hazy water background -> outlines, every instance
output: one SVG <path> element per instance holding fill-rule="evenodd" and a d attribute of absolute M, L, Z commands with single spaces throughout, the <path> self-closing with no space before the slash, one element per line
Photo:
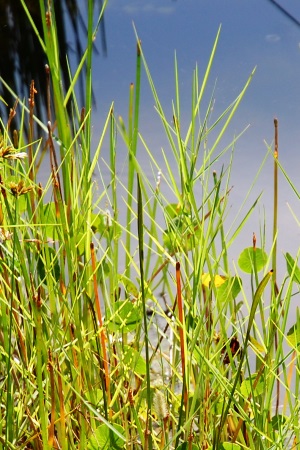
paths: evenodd
<path fill-rule="evenodd" d="M 135 79 L 135 67 L 136 45 L 133 22 L 142 42 L 142 47 L 162 104 L 167 116 L 172 121 L 172 102 L 175 98 L 174 67 L 175 50 L 178 62 L 181 94 L 181 129 L 185 128 L 189 120 L 192 84 L 192 73 L 197 63 L 199 69 L 200 79 L 204 72 L 218 28 L 222 25 L 221 34 L 207 92 L 207 102 L 214 89 L 215 100 L 212 121 L 237 97 L 253 69 L 257 67 L 253 80 L 220 146 L 220 150 L 245 128 L 250 126 L 236 144 L 231 183 L 234 187 L 230 194 L 228 227 L 243 201 L 254 178 L 267 152 L 266 142 L 272 145 L 274 133 L 273 121 L 276 116 L 279 121 L 279 159 L 298 190 L 300 183 L 299 177 L 300 159 L 299 149 L 300 135 L 300 26 L 284 14 L 268 0 L 190 0 L 109 0 L 105 15 L 105 22 L 107 42 L 107 57 L 94 56 L 93 88 L 97 107 L 93 110 L 93 147 L 97 146 L 99 135 L 112 102 L 116 116 L 127 117 L 129 86 Z M 242 248 L 252 245 L 252 233 L 256 232 L 260 247 L 259 233 L 265 217 L 268 232 L 266 251 L 270 252 L 272 236 L 273 160 L 270 155 L 243 210 L 246 211 L 261 191 L 263 196 L 255 212 L 230 250 L 229 257 L 232 261 L 232 272 Z M 295 257 L 299 247 L 299 228 L 288 208 L 288 202 L 299 217 L 299 201 L 282 176 L 280 176 L 279 198 L 278 283 L 282 282 L 286 269 L 283 253 L 288 251 Z M 143 72 L 141 102 L 140 131 L 164 173 L 164 165 L 161 150 L 170 151 L 162 126 L 154 108 L 154 102 L 146 77 Z M 118 175 L 122 181 L 126 181 L 128 153 L 119 136 L 118 141 Z M 152 173 L 151 165 L 141 143 L 139 143 L 138 152 L 139 161 L 147 176 L 155 181 L 156 172 Z M 284 7 L 300 22 L 300 6 L 298 0 L 285 0 Z M 107 143 L 100 154 L 103 161 L 110 161 Z M 105 163 L 100 160 L 104 182 L 109 178 Z M 214 165 L 217 172 L 221 171 L 224 159 Z M 294 312 L 291 308 L 290 326 L 294 323 Z M 101 192 L 101 179 L 97 180 Z M 251 288 L 244 286 L 247 293 Z M 162 192 L 166 189 L 162 182 Z M 102 206 L 106 207 L 104 199 Z"/>
<path fill-rule="evenodd" d="M 229 224 L 243 201 L 248 190 L 267 151 L 265 141 L 270 145 L 273 140 L 273 117 L 279 118 L 279 160 L 299 190 L 300 147 L 300 26 L 296 22 L 300 20 L 300 5 L 298 0 L 281 0 L 281 4 L 297 21 L 292 20 L 269 0 L 109 0 L 105 15 L 107 46 L 107 57 L 100 55 L 94 57 L 94 79 L 93 86 L 96 104 L 93 114 L 93 147 L 97 146 L 99 134 L 112 101 L 114 101 L 116 115 L 127 117 L 129 86 L 135 77 L 136 42 L 133 28 L 135 24 L 153 78 L 162 104 L 171 123 L 172 117 L 172 101 L 175 97 L 174 68 L 174 54 L 176 50 L 179 70 L 181 97 L 181 125 L 184 130 L 190 116 L 192 73 L 197 63 L 199 69 L 200 79 L 204 72 L 218 28 L 223 26 L 207 92 L 207 101 L 215 87 L 214 96 L 215 100 L 212 121 L 236 98 L 253 69 L 257 65 L 257 70 L 244 99 L 220 146 L 220 151 L 238 134 L 249 125 L 248 129 L 236 144 L 232 175 L 233 190 L 230 194 Z M 268 231 L 272 231 L 272 186 L 273 162 L 270 156 L 247 203 L 248 208 L 262 190 L 263 196 L 258 207 L 229 254 L 233 267 L 241 250 L 252 243 L 252 233 L 257 232 L 259 245 L 259 230 L 265 212 Z M 279 278 L 285 275 L 285 260 L 279 253 L 289 251 L 294 257 L 299 248 L 299 228 L 287 207 L 288 202 L 299 217 L 299 201 L 281 175 L 279 193 L 279 237 L 278 250 L 281 267 Z M 161 148 L 168 152 L 168 146 L 162 126 L 154 109 L 154 100 L 143 72 L 141 104 L 140 131 L 164 172 Z M 119 177 L 124 181 L 127 171 L 127 149 L 118 138 L 118 161 Z M 155 178 L 141 142 L 137 153 L 140 163 L 147 176 Z M 104 180 L 109 176 L 105 164 L 100 161 Z M 104 160 L 109 161 L 108 146 L 100 154 Z M 221 171 L 224 159 L 216 163 L 215 170 Z M 80 5 L 84 12 L 86 1 L 81 0 Z M 267 243 L 267 251 L 270 251 L 271 234 Z M 86 36 L 81 30 L 83 46 Z M 101 49 L 100 36 L 96 44 Z M 74 68 L 76 58 L 71 62 Z M 162 182 L 161 189 L 166 189 Z M 101 179 L 98 183 L 101 190 Z"/>
<path fill-rule="evenodd" d="M 298 189 L 299 188 L 300 88 L 300 27 L 268 0 L 226 0 L 215 0 L 211 2 L 200 0 L 173 1 L 169 0 L 131 0 L 125 1 L 109 0 L 105 18 L 108 51 L 106 59 L 100 56 L 94 58 L 94 90 L 97 106 L 93 116 L 93 142 L 96 147 L 98 134 L 110 105 L 114 100 L 116 116 L 127 117 L 129 85 L 135 79 L 135 52 L 136 47 L 133 22 L 142 42 L 142 47 L 163 106 L 171 123 L 172 113 L 172 102 L 175 98 L 174 79 L 174 54 L 176 50 L 179 69 L 182 116 L 182 130 L 189 120 L 193 69 L 198 65 L 200 77 L 204 72 L 219 25 L 223 25 L 207 93 L 208 99 L 215 86 L 213 120 L 236 98 L 254 67 L 258 67 L 253 80 L 221 145 L 220 150 L 248 125 L 248 129 L 236 144 L 232 176 L 233 189 L 230 195 L 230 217 L 234 216 L 245 196 L 267 151 L 266 143 L 273 144 L 273 120 L 276 116 L 279 121 L 279 159 Z M 271 214 L 273 193 L 272 182 L 273 167 L 272 156 L 268 160 L 248 201 L 248 207 L 259 193 L 264 191 L 259 207 L 232 250 L 231 258 L 236 261 L 239 251 L 252 242 L 252 232 L 256 232 L 259 240 L 259 218 L 266 214 L 267 226 L 271 234 L 272 226 Z M 143 72 L 141 104 L 140 131 L 164 171 L 161 148 L 168 152 L 168 147 L 161 124 L 154 109 L 154 101 Z M 297 215 L 299 208 L 297 198 L 280 175 L 279 202 L 279 231 L 278 252 L 289 251 L 294 255 L 299 246 L 299 229 L 287 206 L 289 202 Z M 119 138 L 119 175 L 126 177 L 127 152 Z M 297 0 L 284 1 L 284 6 L 289 13 L 300 20 L 300 6 Z M 147 175 L 152 176 L 151 167 L 140 142 L 138 152 L 140 162 Z M 224 159 L 215 165 L 215 169 L 220 172 Z M 104 147 L 101 156 L 108 161 L 108 153 Z"/>

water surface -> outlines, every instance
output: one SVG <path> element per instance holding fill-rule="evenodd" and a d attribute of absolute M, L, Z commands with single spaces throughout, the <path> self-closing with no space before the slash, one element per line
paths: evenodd
<path fill-rule="evenodd" d="M 238 96 L 253 69 L 257 68 L 254 77 L 242 103 L 224 139 L 223 147 L 249 125 L 248 129 L 236 144 L 232 176 L 233 191 L 230 195 L 231 214 L 232 218 L 244 198 L 267 151 L 267 144 L 273 145 L 273 120 L 276 116 L 279 121 L 279 158 L 295 185 L 299 189 L 300 87 L 300 27 L 269 0 L 215 0 L 211 3 L 204 0 L 173 1 L 169 0 L 131 0 L 127 1 L 109 0 L 105 18 L 108 48 L 108 58 L 96 57 L 94 71 L 94 89 L 98 107 L 94 115 L 94 143 L 98 137 L 97 132 L 113 100 L 116 114 L 127 117 L 129 84 L 135 79 L 135 40 L 133 22 L 142 42 L 143 50 L 164 109 L 171 122 L 172 114 L 172 102 L 175 98 L 174 69 L 174 56 L 176 51 L 179 70 L 181 97 L 181 124 L 183 131 L 190 117 L 192 73 L 197 63 L 201 79 L 205 69 L 218 28 L 222 26 L 219 44 L 208 87 L 207 100 L 213 91 L 215 100 L 212 121 Z M 270 156 L 247 203 L 248 207 L 258 194 L 263 190 L 263 195 L 258 211 L 244 230 L 233 251 L 232 259 L 236 261 L 239 251 L 246 245 L 251 245 L 252 231 L 257 233 L 259 246 L 260 218 L 265 211 L 269 233 L 272 229 L 271 215 L 273 190 L 272 186 L 273 162 Z M 143 72 L 140 131 L 164 171 L 161 148 L 169 152 L 164 132 L 154 109 L 154 101 Z M 281 175 L 279 197 L 280 219 L 279 252 L 288 251 L 295 255 L 299 245 L 299 228 L 287 207 L 287 201 L 298 215 L 299 208 L 297 198 Z M 284 1 L 284 9 L 300 21 L 300 8 L 298 0 Z M 120 141 L 119 166 L 126 177 L 127 153 Z M 143 168 L 148 175 L 153 176 L 141 143 L 138 150 Z M 216 164 L 215 169 L 220 172 L 224 159 Z M 268 236 L 268 252 L 271 244 L 271 236 Z M 102 156 L 107 157 L 104 150 Z"/>

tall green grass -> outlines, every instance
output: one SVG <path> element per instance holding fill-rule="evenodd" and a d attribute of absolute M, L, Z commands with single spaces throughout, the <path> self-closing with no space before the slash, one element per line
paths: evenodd
<path fill-rule="evenodd" d="M 21 129 L 15 132 L 9 124 L 1 123 L 0 269 L 0 350 L 1 383 L 0 398 L 0 446 L 4 449 L 207 449 L 268 449 L 297 448 L 299 441 L 299 314 L 297 310 L 293 328 L 287 329 L 293 297 L 298 291 L 300 281 L 299 256 L 286 254 L 287 272 L 282 283 L 277 278 L 276 240 L 277 236 L 277 170 L 281 169 L 294 190 L 294 186 L 280 165 L 278 157 L 278 140 L 275 134 L 276 152 L 274 156 L 274 213 L 273 246 L 268 252 L 258 246 L 254 235 L 252 247 L 242 248 L 236 268 L 230 264 L 231 247 L 257 205 L 259 197 L 228 233 L 227 204 L 231 194 L 230 181 L 233 149 L 237 138 L 222 149 L 222 139 L 251 81 L 253 71 L 239 95 L 220 116 L 211 120 L 212 99 L 205 104 L 205 95 L 220 33 L 219 29 L 203 79 L 195 69 L 191 91 L 191 118 L 185 130 L 181 126 L 179 70 L 175 59 L 175 97 L 172 123 L 166 116 L 137 36 L 136 83 L 130 86 L 128 118 L 116 118 L 113 103 L 107 113 L 95 152 L 91 152 L 92 96 L 92 46 L 106 3 L 98 18 L 93 18 L 93 2 L 89 1 L 87 47 L 77 71 L 71 75 L 70 91 L 63 92 L 54 14 L 40 0 L 45 33 L 38 38 L 48 57 L 49 75 L 49 99 L 45 118 L 35 118 L 34 104 L 40 101 L 32 83 L 29 104 L 20 101 L 13 112 L 21 116 Z M 141 75 L 147 77 L 169 146 L 163 150 L 164 168 L 160 167 L 144 137 L 139 134 L 140 88 Z M 128 177 L 125 185 L 118 176 L 119 136 L 125 142 L 128 152 Z M 83 67 L 87 68 L 85 105 L 77 105 L 76 82 Z M 144 146 L 156 177 L 147 177 L 143 161 L 139 159 L 139 146 Z M 49 172 L 41 186 L 39 171 L 41 157 L 49 159 Z M 230 161 L 220 174 L 215 171 L 215 161 L 227 153 Z M 107 166 L 98 162 L 105 142 L 111 148 Z M 99 195 L 95 180 L 105 179 L 110 178 Z M 72 106 L 72 115 L 65 112 L 68 101 Z M 29 134 L 22 133 L 27 121 Z"/>

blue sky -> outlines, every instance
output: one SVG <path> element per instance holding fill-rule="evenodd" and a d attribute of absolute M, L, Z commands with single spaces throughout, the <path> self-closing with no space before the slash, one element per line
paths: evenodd
<path fill-rule="evenodd" d="M 142 42 L 142 47 L 161 101 L 171 121 L 172 101 L 175 97 L 174 82 L 174 55 L 176 50 L 179 70 L 183 124 L 189 121 L 192 77 L 196 63 L 199 69 L 200 79 L 206 66 L 218 28 L 222 24 L 221 35 L 208 89 L 208 98 L 216 85 L 214 95 L 215 101 L 214 112 L 215 118 L 235 99 L 255 66 L 257 70 L 240 108 L 223 142 L 228 142 L 249 124 L 249 129 L 236 145 L 233 173 L 234 192 L 232 196 L 233 205 L 241 203 L 266 153 L 265 139 L 271 145 L 273 138 L 273 117 L 279 118 L 280 160 L 299 189 L 300 139 L 300 28 L 279 11 L 269 0 L 109 0 L 105 18 L 108 49 L 108 57 L 95 57 L 94 74 L 94 89 L 98 107 L 94 115 L 94 138 L 97 142 L 97 130 L 113 100 L 116 114 L 126 117 L 127 111 L 129 84 L 135 80 L 135 40 L 133 22 Z M 163 131 L 154 109 L 154 102 L 144 72 L 143 74 L 141 105 L 141 132 L 150 147 L 159 159 L 166 142 Z M 272 195 L 272 162 L 269 158 L 269 164 L 261 173 L 252 198 L 263 189 L 264 195 L 260 210 L 265 204 L 267 211 Z M 285 202 L 290 202 L 296 209 L 298 204 L 283 178 L 280 189 L 281 227 L 290 226 L 292 221 Z M 281 4 L 300 21 L 300 6 L 298 0 L 282 0 Z M 297 226 L 289 235 L 288 245 L 293 246 L 293 239 L 299 240 L 299 231 Z M 256 230 L 256 223 L 249 225 L 249 234 Z M 221 170 L 222 162 L 215 168 Z M 148 166 L 145 160 L 145 171 Z"/>

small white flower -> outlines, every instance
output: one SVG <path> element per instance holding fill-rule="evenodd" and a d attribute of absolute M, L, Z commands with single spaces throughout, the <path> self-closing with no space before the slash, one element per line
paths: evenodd
<path fill-rule="evenodd" d="M 106 223 L 107 227 L 111 227 L 112 225 L 112 220 L 110 211 L 107 208 L 105 211 L 106 219 Z"/>
<path fill-rule="evenodd" d="M 2 158 L 15 160 L 20 159 L 24 159 L 28 157 L 26 156 L 28 156 L 26 152 L 18 152 L 16 153 L 12 153 L 5 155 L 2 156 L 4 157 Z"/>
<path fill-rule="evenodd" d="M 161 172 L 159 169 L 156 182 L 156 190 L 158 190 L 161 182 Z"/>

